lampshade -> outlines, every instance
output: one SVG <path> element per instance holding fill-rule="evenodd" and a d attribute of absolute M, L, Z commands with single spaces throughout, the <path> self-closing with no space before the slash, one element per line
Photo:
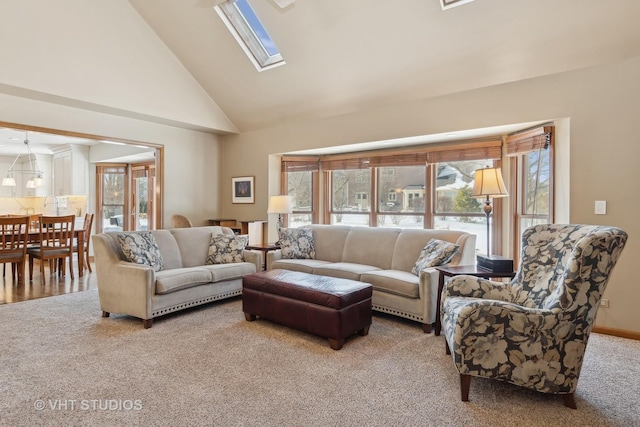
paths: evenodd
<path fill-rule="evenodd" d="M 28 134 L 27 132 L 24 142 L 29 165 L 28 169 L 22 168 L 18 169 L 14 169 L 14 167 L 21 156 L 20 152 L 11 165 L 6 175 L 3 179 L 1 185 L 4 186 L 16 186 L 16 182 L 13 173 L 20 173 L 32 175 L 32 178 L 26 181 L 26 188 L 35 188 L 44 184 L 43 176 L 43 172 L 39 169 L 36 156 L 32 152 L 29 143 Z"/>
<path fill-rule="evenodd" d="M 269 200 L 268 208 L 267 213 L 272 214 L 288 214 L 292 213 L 291 197 L 287 195 L 279 195 L 275 196 L 271 196 Z"/>
<path fill-rule="evenodd" d="M 12 173 L 8 173 L 6 177 L 2 179 L 2 186 L 16 186 L 16 182 L 14 176 L 13 178 Z"/>
<path fill-rule="evenodd" d="M 486 168 L 482 169 L 475 170 L 475 180 L 472 195 L 475 197 L 488 197 L 495 198 L 508 196 L 508 194 L 501 173 L 501 168 Z"/>

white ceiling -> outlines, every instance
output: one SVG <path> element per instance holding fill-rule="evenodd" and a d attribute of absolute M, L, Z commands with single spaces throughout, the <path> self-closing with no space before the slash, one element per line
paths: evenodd
<path fill-rule="evenodd" d="M 257 71 L 211 7 L 217 0 L 127 0 L 142 18 L 241 132 L 270 127 L 290 122 L 310 120 L 402 103 L 619 61 L 640 55 L 640 0 L 619 0 L 612 2 L 597 0 L 478 0 L 443 11 L 438 0 L 296 0 L 294 4 L 282 9 L 271 0 L 249 0 L 283 55 L 286 65 L 262 72 Z M 364 141 L 357 149 L 371 149 L 383 146 L 440 141 L 512 131 L 526 123 L 504 128 L 458 130 L 455 135 L 417 135 L 413 138 L 388 141 Z M 91 144 L 96 142 L 32 132 L 29 136 L 33 152 L 50 152 L 52 145 L 70 143 Z M 0 155 L 15 153 L 23 149 L 24 134 L 0 129 Z"/>
<path fill-rule="evenodd" d="M 294 4 L 282 10 L 271 0 L 248 0 L 284 56 L 286 65 L 258 73 L 212 8 L 213 0 L 128 0 L 137 11 L 241 132 L 272 126 L 285 122 L 313 119 L 432 97 L 613 62 L 640 55 L 640 1 L 636 0 L 478 0 L 443 11 L 438 0 L 296 0 Z"/>

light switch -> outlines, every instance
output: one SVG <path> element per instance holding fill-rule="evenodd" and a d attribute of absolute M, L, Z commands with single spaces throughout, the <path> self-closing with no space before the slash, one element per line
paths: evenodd
<path fill-rule="evenodd" d="M 595 214 L 603 215 L 606 214 L 606 201 L 595 201 Z"/>

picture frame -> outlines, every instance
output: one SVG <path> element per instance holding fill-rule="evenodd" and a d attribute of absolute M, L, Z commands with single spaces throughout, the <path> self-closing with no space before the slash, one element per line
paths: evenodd
<path fill-rule="evenodd" d="M 246 176 L 242 177 L 232 177 L 232 203 L 255 203 L 254 176 Z"/>

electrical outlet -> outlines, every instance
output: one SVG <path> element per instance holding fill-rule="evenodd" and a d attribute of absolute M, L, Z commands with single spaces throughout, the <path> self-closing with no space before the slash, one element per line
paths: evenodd
<path fill-rule="evenodd" d="M 595 201 L 595 212 L 593 213 L 600 215 L 605 215 L 606 213 L 606 201 L 600 201 L 602 200 L 598 201 Z"/>
<path fill-rule="evenodd" d="M 602 299 L 600 305 L 604 308 L 609 308 L 609 300 L 607 299 Z"/>

